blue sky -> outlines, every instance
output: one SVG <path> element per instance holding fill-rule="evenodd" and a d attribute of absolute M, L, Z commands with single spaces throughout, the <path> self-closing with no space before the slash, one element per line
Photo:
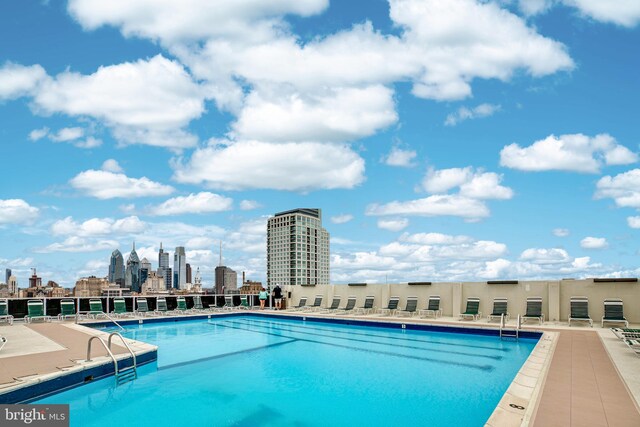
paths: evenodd
<path fill-rule="evenodd" d="M 331 238 L 332 283 L 435 280 L 439 281 L 616 276 L 638 276 L 640 216 L 640 131 L 638 127 L 640 8 L 638 1 L 601 2 L 597 0 L 446 1 L 424 0 L 357 1 L 291 0 L 224 2 L 193 0 L 177 2 L 72 0 L 68 2 L 3 2 L 0 6 L 0 142 L 3 173 L 0 189 L 0 268 L 11 268 L 23 287 L 32 266 L 44 278 L 71 287 L 81 275 L 106 276 L 109 253 L 117 247 L 126 255 L 135 239 L 138 253 L 157 267 L 157 247 L 186 246 L 188 263 L 200 268 L 205 286 L 211 285 L 221 239 L 226 264 L 255 280 L 265 280 L 266 261 L 265 226 L 268 215 L 297 207 L 320 207 Z"/>

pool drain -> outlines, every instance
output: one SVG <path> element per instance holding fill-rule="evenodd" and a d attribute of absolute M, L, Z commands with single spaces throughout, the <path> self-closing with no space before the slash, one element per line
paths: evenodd
<path fill-rule="evenodd" d="M 525 408 L 525 407 L 515 404 L 511 403 L 513 404 L 508 405 L 511 407 L 515 409 L 522 410 L 526 409 Z"/>

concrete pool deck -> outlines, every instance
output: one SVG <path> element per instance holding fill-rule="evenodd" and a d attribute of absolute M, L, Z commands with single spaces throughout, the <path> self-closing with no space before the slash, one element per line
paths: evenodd
<path fill-rule="evenodd" d="M 503 398 L 488 423 L 491 427 L 524 425 L 541 426 L 623 426 L 640 426 L 640 415 L 637 402 L 640 398 L 640 358 L 614 335 L 608 328 L 569 327 L 561 323 L 539 325 L 531 323 L 522 328 L 546 332 Z M 78 362 L 86 357 L 87 341 L 91 335 L 107 335 L 106 333 L 69 322 L 22 325 L 18 322 L 12 326 L 0 326 L 0 335 L 8 337 L 8 343 L 0 354 L 0 395 L 10 389 L 42 377 L 63 374 L 65 369 L 77 369 Z M 498 328 L 498 323 L 459 321 L 454 318 L 420 319 L 415 317 L 335 316 L 330 314 L 278 312 L 268 310 L 263 313 L 285 316 L 330 317 L 399 323 L 410 323 L 477 328 Z M 522 395 L 537 404 L 509 406 L 509 402 L 518 402 Z M 97 356 L 93 360 L 106 359 L 106 352 L 96 345 L 92 353 Z M 136 352 L 152 346 L 132 341 Z M 123 356 L 126 350 L 118 345 L 117 354 Z M 516 406 L 527 407 L 524 411 Z"/>

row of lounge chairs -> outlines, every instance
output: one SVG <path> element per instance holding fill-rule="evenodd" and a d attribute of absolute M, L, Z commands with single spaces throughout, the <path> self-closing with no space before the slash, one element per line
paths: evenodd
<path fill-rule="evenodd" d="M 624 328 L 612 328 L 612 332 L 619 338 L 631 349 L 638 355 L 640 356 L 640 329 L 634 329 L 626 327 Z"/>
<path fill-rule="evenodd" d="M 400 297 L 394 296 L 390 297 L 387 306 L 376 310 L 374 306 L 375 296 L 366 296 L 363 307 L 356 307 L 357 298 L 353 296 L 348 297 L 346 307 L 340 308 L 341 296 L 334 296 L 331 305 L 327 307 L 322 307 L 323 296 L 317 294 L 312 305 L 307 305 L 308 297 L 301 297 L 298 305 L 288 311 L 309 311 L 323 313 L 345 314 L 349 313 L 358 314 L 367 314 L 374 313 L 384 315 L 410 316 L 417 315 L 421 317 L 437 317 L 442 315 L 440 307 L 440 296 L 430 296 L 427 303 L 427 307 L 423 309 L 418 309 L 418 297 L 412 296 L 407 297 L 406 304 L 404 309 L 399 308 Z M 604 304 L 604 315 L 602 319 L 602 327 L 606 323 L 623 323 L 628 327 L 628 323 L 623 313 L 623 302 L 619 299 L 605 299 Z M 593 322 L 589 315 L 588 306 L 588 299 L 584 297 L 571 297 L 570 302 L 569 327 L 575 321 L 587 321 L 591 327 Z M 542 297 L 528 297 L 526 301 L 526 313 L 520 317 L 522 321 L 537 320 L 541 325 L 544 321 L 544 315 L 542 311 Z M 494 298 L 492 311 L 487 317 L 488 321 L 504 319 L 509 321 L 508 298 Z M 483 316 L 479 310 L 480 299 L 476 297 L 467 298 L 465 311 L 460 314 L 460 320 L 478 320 Z"/>

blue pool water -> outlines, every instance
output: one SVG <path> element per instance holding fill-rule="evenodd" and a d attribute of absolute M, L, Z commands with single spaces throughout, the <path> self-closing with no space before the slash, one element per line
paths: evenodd
<path fill-rule="evenodd" d="M 134 425 L 139 426 L 365 426 L 418 425 L 441 426 L 480 426 L 484 424 L 538 340 L 501 341 L 498 337 L 456 333 L 445 333 L 323 323 L 252 316 L 235 316 L 222 318 L 129 326 L 126 337 L 158 345 L 158 362 L 139 368 L 139 379 L 117 387 L 113 378 L 102 379 L 33 403 L 70 403 L 72 426 Z"/>

